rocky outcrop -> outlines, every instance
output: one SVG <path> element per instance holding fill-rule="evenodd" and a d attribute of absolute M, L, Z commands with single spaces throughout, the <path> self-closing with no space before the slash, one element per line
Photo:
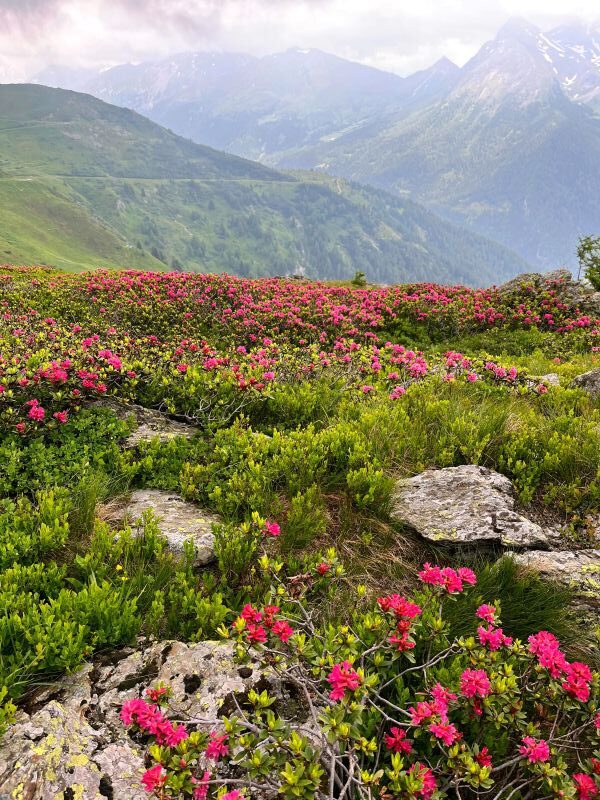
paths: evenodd
<path fill-rule="evenodd" d="M 220 517 L 204 510 L 171 492 L 147 489 L 135 491 L 121 513 L 124 522 L 135 523 L 146 511 L 151 510 L 156 518 L 161 532 L 165 537 L 172 552 L 181 556 L 184 551 L 184 543 L 188 540 L 193 540 L 197 566 L 209 565 L 215 558 L 213 524 L 220 522 Z"/>
<path fill-rule="evenodd" d="M 544 273 L 523 273 L 516 276 L 498 287 L 499 291 L 505 294 L 509 294 L 522 291 L 524 286 L 531 286 L 539 290 L 546 285 L 550 286 L 555 285 L 561 286 L 561 292 L 571 292 L 574 297 L 580 282 L 574 280 L 572 273 L 566 269 L 558 269 Z"/>
<path fill-rule="evenodd" d="M 600 291 L 595 291 L 584 297 L 581 302 L 581 309 L 596 317 L 600 317 Z"/>
<path fill-rule="evenodd" d="M 128 404 L 114 398 L 103 398 L 94 403 L 94 406 L 109 409 L 120 419 L 124 420 L 133 418 L 137 427 L 126 439 L 122 445 L 127 449 L 132 448 L 142 443 L 158 437 L 160 442 L 165 443 L 178 436 L 190 438 L 198 431 L 193 426 L 180 422 L 171 418 L 164 413 L 135 404 Z"/>
<path fill-rule="evenodd" d="M 560 376 L 556 373 L 550 373 L 543 375 L 535 379 L 541 382 L 553 386 L 560 386 Z"/>
<path fill-rule="evenodd" d="M 513 555 L 516 561 L 520 564 L 536 571 L 544 578 L 572 588 L 579 602 L 592 608 L 600 608 L 600 550 L 562 551 L 547 552 L 543 551 L 532 551 Z"/>
<path fill-rule="evenodd" d="M 91 664 L 32 699 L 29 712 L 22 710 L 0 744 L 0 797 L 22 800 L 140 800 L 149 797 L 139 782 L 144 769 L 143 751 L 127 733 L 119 718 L 119 710 L 125 700 L 141 696 L 148 685 L 158 681 L 168 682 L 173 691 L 169 714 L 176 720 L 192 720 L 197 729 L 210 730 L 217 726 L 219 718 L 235 709 L 234 697 L 243 695 L 254 686 L 272 689 L 282 703 L 286 698 L 286 689 L 273 682 L 252 662 L 241 668 L 233 661 L 233 644 L 210 642 L 186 645 L 179 642 L 160 642 L 138 652 L 127 650 L 112 655 L 112 662 L 105 656 L 104 661 Z"/>
<path fill-rule="evenodd" d="M 139 781 L 144 770 L 143 755 L 131 742 L 105 742 L 103 733 L 89 724 L 76 708 L 69 708 L 56 701 L 50 701 L 42 710 L 30 717 L 22 716 L 6 735 L 0 747 L 0 797 L 34 800 L 65 800 L 70 797 L 85 800 L 101 800 L 107 797 L 141 800 L 148 797 Z"/>
<path fill-rule="evenodd" d="M 409 526 L 430 541 L 463 545 L 486 543 L 498 543 L 507 547 L 522 548 L 548 547 L 550 535 L 541 526 L 516 511 L 516 502 L 511 482 L 505 476 L 476 464 L 434 470 L 428 470 L 412 478 L 398 481 L 393 498 L 391 516 L 393 520 Z"/>
<path fill-rule="evenodd" d="M 596 369 L 580 374 L 574 378 L 571 385 L 574 387 L 583 389 L 595 398 L 600 396 L 600 369 Z"/>
<path fill-rule="evenodd" d="M 519 294 L 527 291 L 524 287 L 531 286 L 533 292 L 548 290 L 555 291 L 562 301 L 567 303 L 574 308 L 579 308 L 582 312 L 596 317 L 600 316 L 600 292 L 594 292 L 591 286 L 585 282 L 574 279 L 572 273 L 565 268 L 545 273 L 523 273 L 498 287 L 501 293 L 507 295 Z"/>

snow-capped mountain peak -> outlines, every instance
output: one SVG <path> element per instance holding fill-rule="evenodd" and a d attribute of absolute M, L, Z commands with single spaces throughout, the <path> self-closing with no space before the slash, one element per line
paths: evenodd
<path fill-rule="evenodd" d="M 581 25 L 560 26 L 548 33 L 538 35 L 538 49 L 552 66 L 565 93 L 572 100 L 590 105 L 600 110 L 600 30 L 596 27 L 587 28 Z"/>

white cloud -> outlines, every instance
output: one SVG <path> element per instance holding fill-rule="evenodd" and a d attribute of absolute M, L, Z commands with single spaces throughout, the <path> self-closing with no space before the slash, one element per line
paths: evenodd
<path fill-rule="evenodd" d="M 0 0 L 0 80 L 23 80 L 51 62 L 79 66 L 99 66 L 159 57 L 184 50 L 222 49 L 264 54 L 294 46 L 315 47 L 404 75 L 427 66 L 444 54 L 462 64 L 512 15 L 521 15 L 546 29 L 576 16 L 590 23 L 600 16 L 597 0 L 418 0 L 283 0 Z"/>

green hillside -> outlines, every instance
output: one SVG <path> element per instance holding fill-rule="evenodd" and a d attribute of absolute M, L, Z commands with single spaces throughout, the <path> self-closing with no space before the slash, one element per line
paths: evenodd
<path fill-rule="evenodd" d="M 89 95 L 40 86 L 15 84 L 0 86 L 0 173 L 9 175 L 32 171 L 38 174 L 91 176 L 108 175 L 131 178 L 233 178 L 282 179 L 281 175 L 256 163 L 195 144 L 174 134 L 134 112 L 99 101 Z"/>
<path fill-rule="evenodd" d="M 223 271 L 249 276 L 303 272 L 309 276 L 344 280 L 360 268 L 376 281 L 431 280 L 477 284 L 493 283 L 524 269 L 525 264 L 509 250 L 453 226 L 418 205 L 381 192 L 311 173 L 286 174 L 186 141 L 133 112 L 110 105 L 83 94 L 39 86 L 11 85 L 0 88 L 0 260 L 16 263 L 46 263 L 73 270 L 101 266 Z"/>
<path fill-rule="evenodd" d="M 59 264 L 68 269 L 80 269 L 119 264 L 125 267 L 137 266 L 141 268 L 158 269 L 164 268 L 163 264 L 149 254 L 131 248 L 109 227 L 91 214 L 63 181 L 50 179 L 5 179 L 0 179 L 0 261 L 8 261 L 16 263 L 44 263 Z"/>

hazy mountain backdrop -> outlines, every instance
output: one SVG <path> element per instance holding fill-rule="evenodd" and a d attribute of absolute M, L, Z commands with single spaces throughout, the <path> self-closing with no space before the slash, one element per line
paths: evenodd
<path fill-rule="evenodd" d="M 506 245 L 540 268 L 573 263 L 577 236 L 600 231 L 600 30 L 574 25 L 543 32 L 522 19 L 512 20 L 461 69 L 444 58 L 429 69 L 406 78 L 347 61 L 320 51 L 297 49 L 261 58 L 231 53 L 187 54 L 155 62 L 120 66 L 98 73 L 53 68 L 35 77 L 35 81 L 87 91 L 112 103 L 134 109 L 183 136 L 276 167 L 318 169 L 417 200 L 448 219 Z"/>
<path fill-rule="evenodd" d="M 514 253 L 477 235 L 468 234 L 411 201 L 317 173 L 288 174 L 184 140 L 134 112 L 104 103 L 89 95 L 34 85 L 0 85 L 0 260 L 17 263 L 48 263 L 76 269 L 94 266 L 120 266 L 210 271 L 223 270 L 250 276 L 302 273 L 313 277 L 349 279 L 359 267 L 377 281 L 433 280 L 482 284 L 513 274 L 525 266 Z"/>

